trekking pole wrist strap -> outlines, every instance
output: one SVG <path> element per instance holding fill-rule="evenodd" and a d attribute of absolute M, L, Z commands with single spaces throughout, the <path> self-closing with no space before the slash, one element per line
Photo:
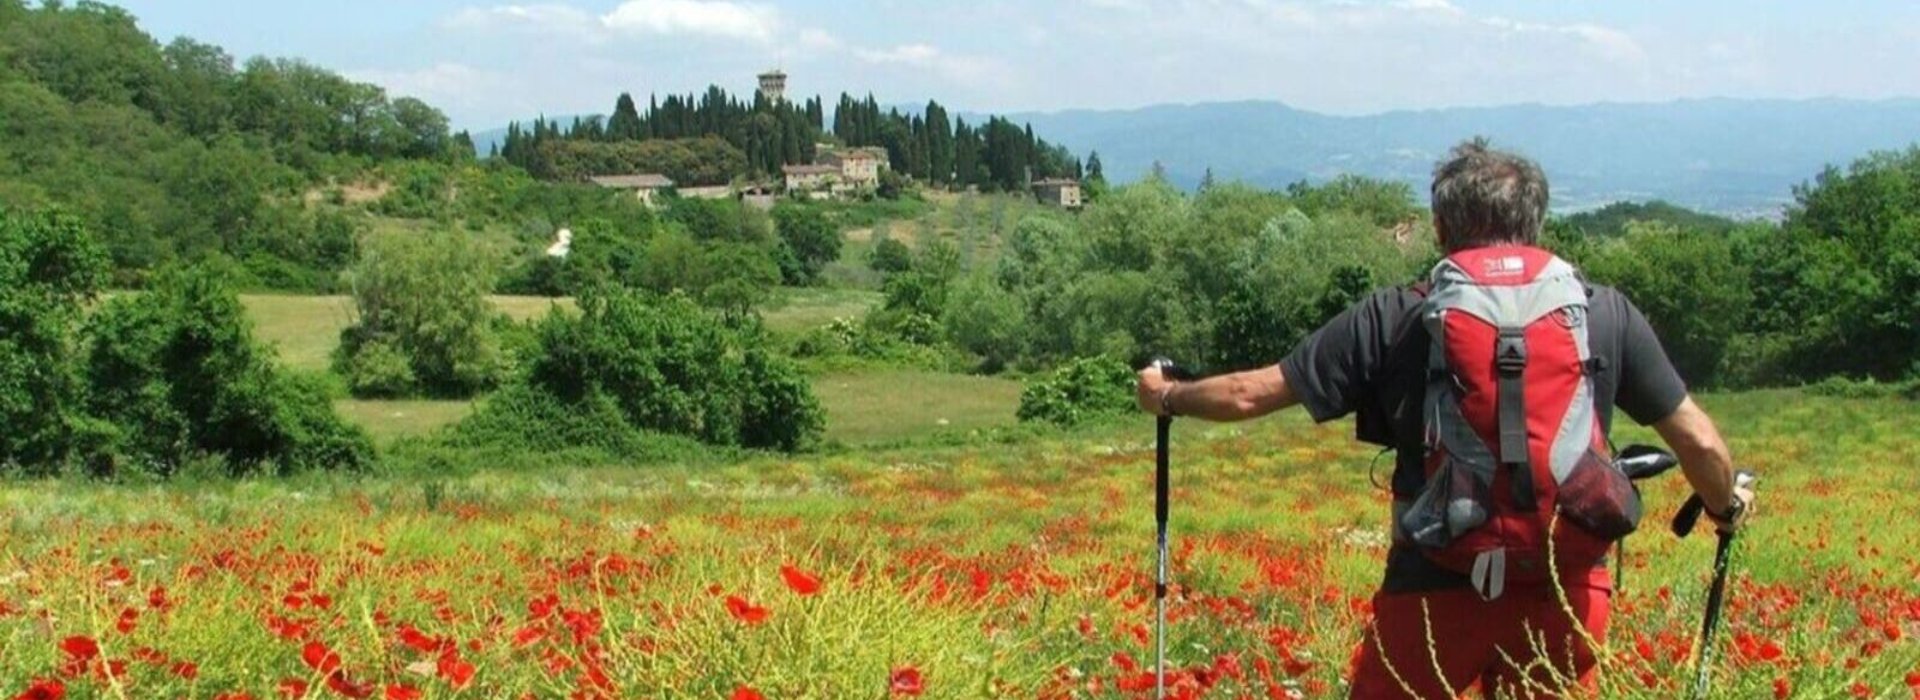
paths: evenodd
<path fill-rule="evenodd" d="M 1176 417 L 1180 414 L 1172 407 L 1171 398 L 1175 389 L 1181 384 L 1178 382 L 1169 382 L 1167 386 L 1162 390 L 1159 396 L 1159 415 L 1166 417 Z"/>
<path fill-rule="evenodd" d="M 1733 524 L 1743 514 L 1747 504 L 1738 493 L 1730 494 L 1728 505 L 1724 512 L 1716 512 L 1712 509 L 1703 506 L 1702 511 L 1711 520 L 1720 524 Z"/>

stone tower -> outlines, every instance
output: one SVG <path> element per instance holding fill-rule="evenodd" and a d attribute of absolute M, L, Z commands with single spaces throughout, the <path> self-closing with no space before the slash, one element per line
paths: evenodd
<path fill-rule="evenodd" d="M 784 72 L 778 69 L 773 69 L 758 75 L 759 87 L 759 93 L 767 98 L 769 102 L 776 103 L 783 102 L 787 76 Z"/>

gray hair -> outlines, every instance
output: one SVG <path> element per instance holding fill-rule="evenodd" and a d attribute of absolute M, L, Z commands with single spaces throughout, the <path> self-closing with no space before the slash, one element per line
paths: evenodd
<path fill-rule="evenodd" d="M 1436 166 L 1430 193 L 1435 225 L 1448 252 L 1499 244 L 1534 244 L 1538 239 L 1546 218 L 1550 190 L 1545 175 L 1537 164 L 1521 156 L 1491 148 L 1486 137 L 1477 137 L 1454 147 L 1447 158 Z"/>

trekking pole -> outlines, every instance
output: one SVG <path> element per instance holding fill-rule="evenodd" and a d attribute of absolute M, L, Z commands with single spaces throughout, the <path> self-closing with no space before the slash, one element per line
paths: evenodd
<path fill-rule="evenodd" d="M 1713 576 L 1703 617 L 1700 646 L 1692 698 L 1702 700 L 1707 697 L 1709 691 L 1713 649 L 1712 640 L 1718 624 L 1724 604 L 1725 587 L 1729 572 L 1731 551 L 1735 536 L 1733 532 L 1718 531 L 1716 551 L 1713 567 Z M 1686 501 L 1672 523 L 1673 532 L 1680 537 L 1686 537 L 1693 529 L 1705 509 L 1704 501 L 1696 494 Z M 1736 473 L 1736 486 L 1747 486 L 1755 479 L 1753 474 L 1744 470 Z"/>
<path fill-rule="evenodd" d="M 1168 587 L 1168 535 L 1170 474 L 1169 463 L 1170 428 L 1173 420 L 1172 416 L 1162 415 L 1156 418 L 1155 516 L 1156 521 L 1157 571 L 1155 594 L 1156 624 L 1155 632 L 1156 648 L 1155 676 L 1156 700 L 1165 700 L 1165 628 L 1166 624 L 1165 603 Z M 1177 379 L 1185 379 L 1190 375 L 1165 358 L 1156 358 L 1149 365 L 1160 369 L 1164 376 Z"/>

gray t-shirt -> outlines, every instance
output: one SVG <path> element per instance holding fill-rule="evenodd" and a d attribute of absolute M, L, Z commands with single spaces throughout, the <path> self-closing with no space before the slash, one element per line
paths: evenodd
<path fill-rule="evenodd" d="M 1324 422 L 1355 414 L 1357 439 L 1397 451 L 1392 489 L 1397 499 L 1413 499 L 1424 483 L 1421 407 L 1425 391 L 1429 337 L 1418 318 L 1422 295 L 1409 288 L 1380 290 L 1341 313 L 1302 342 L 1280 365 L 1288 383 L 1315 421 Z M 1624 295 L 1608 287 L 1592 285 L 1589 294 L 1590 349 L 1599 364 L 1595 379 L 1596 402 L 1603 429 L 1610 432 L 1615 406 L 1643 426 L 1672 415 L 1688 392 L 1645 318 Z M 1436 566 L 1413 548 L 1396 544 L 1390 551 L 1383 591 L 1408 592 L 1470 586 L 1466 576 Z"/>

